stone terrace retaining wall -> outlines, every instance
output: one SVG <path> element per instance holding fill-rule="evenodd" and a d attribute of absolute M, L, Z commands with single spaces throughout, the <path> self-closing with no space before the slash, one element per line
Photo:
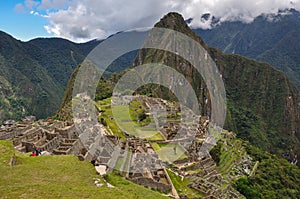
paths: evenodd
<path fill-rule="evenodd" d="M 139 177 L 141 178 L 135 178 L 133 179 L 129 178 L 127 179 L 137 184 L 141 185 L 154 189 L 159 190 L 165 193 L 169 192 L 171 189 L 172 188 L 170 184 L 166 184 L 158 182 L 153 181 L 151 178 Z"/>
<path fill-rule="evenodd" d="M 19 128 L 11 128 L 3 130 L 0 131 L 0 140 L 10 140 L 17 136 L 18 136 L 27 131 L 31 129 L 33 127 L 31 126 L 25 126 L 27 127 Z"/>
<path fill-rule="evenodd" d="M 14 145 L 14 146 L 19 145 L 23 142 L 22 141 L 28 140 L 26 141 L 30 140 L 35 139 L 33 138 L 37 135 L 35 134 L 40 134 L 41 136 L 42 132 L 42 129 L 33 129 L 28 132 L 25 132 L 23 136 L 17 137 L 15 137 L 13 141 Z"/>
<path fill-rule="evenodd" d="M 55 137 L 47 143 L 42 146 L 39 147 L 40 151 L 45 151 L 52 152 L 53 150 L 54 149 L 58 147 L 60 143 L 60 141 L 58 137 Z"/>

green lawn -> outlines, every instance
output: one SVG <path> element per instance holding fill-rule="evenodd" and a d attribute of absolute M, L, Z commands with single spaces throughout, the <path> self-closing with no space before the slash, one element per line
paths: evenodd
<path fill-rule="evenodd" d="M 184 152 L 184 151 L 179 145 L 171 143 L 167 144 L 159 144 L 155 142 L 151 142 L 151 144 L 153 148 L 156 152 L 161 160 L 164 161 L 171 163 L 175 161 L 176 160 L 181 160 L 187 158 L 187 157 Z M 176 152 L 175 154 L 174 148 L 176 148 Z"/>
<path fill-rule="evenodd" d="M 94 186 L 94 178 L 100 178 L 93 167 L 89 162 L 84 162 L 78 161 L 77 157 L 71 155 L 63 156 L 49 156 L 29 157 L 29 155 L 16 152 L 13 149 L 12 143 L 8 141 L 0 141 L 0 150 L 1 154 L 0 159 L 0 198 L 84 198 L 155 198 L 166 198 L 159 193 L 138 185 L 132 183 L 114 174 L 110 174 L 106 177 L 108 182 L 115 186 L 115 188 L 109 188 L 105 186 L 99 187 Z M 9 164 L 10 158 L 15 152 L 18 164 L 12 167 Z M 103 177 L 100 182 L 104 183 Z"/>
<path fill-rule="evenodd" d="M 138 125 L 134 122 L 132 120 L 129 114 L 128 109 L 126 106 L 118 105 L 113 107 L 112 112 L 115 117 L 116 118 L 114 118 L 119 127 L 124 131 L 125 131 L 133 135 L 137 136 L 141 138 L 148 138 L 153 136 L 157 134 L 158 132 L 156 129 L 144 128 Z"/>
<path fill-rule="evenodd" d="M 103 111 L 101 117 L 105 120 L 107 124 L 114 134 L 115 135 L 124 138 L 122 131 L 124 131 L 141 138 L 143 139 L 144 138 L 150 140 L 164 140 L 163 136 L 156 130 L 152 120 L 151 121 L 147 126 L 141 126 L 137 124 L 137 123 L 133 121 L 126 106 L 120 105 L 114 106 L 113 109 L 110 105 L 110 101 L 111 99 L 110 98 L 97 102 L 96 105 L 97 105 L 99 110 Z"/>

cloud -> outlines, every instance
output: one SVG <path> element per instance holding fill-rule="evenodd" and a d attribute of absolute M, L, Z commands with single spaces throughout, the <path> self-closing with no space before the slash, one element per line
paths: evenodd
<path fill-rule="evenodd" d="M 80 1 L 75 1 L 65 10 L 61 10 L 57 12 L 48 13 L 50 20 L 50 24 L 44 27 L 49 33 L 53 33 L 57 36 L 66 38 L 77 41 L 84 41 L 95 38 L 105 38 L 111 34 L 119 31 L 123 31 L 139 27 L 152 26 L 162 15 L 168 11 L 167 6 L 163 5 L 160 0 L 145 1 L 141 0 L 119 0 L 117 4 L 109 0 L 95 1 L 97 0 L 84 0 Z"/>
<path fill-rule="evenodd" d="M 197 19 L 201 18 L 201 14 L 206 13 L 211 13 L 211 15 L 217 17 L 221 22 L 228 21 L 242 21 L 247 23 L 252 22 L 254 18 L 262 14 L 275 14 L 279 12 L 277 11 L 289 8 L 293 8 L 300 9 L 300 4 L 299 0 L 289 1 L 291 0 L 254 0 L 250 1 L 230 0 L 219 1 L 219 0 L 201 0 L 199 1 L 191 1 L 189 5 L 185 7 L 181 10 L 184 16 L 187 16 L 194 19 L 191 24 L 192 27 L 196 27 L 209 28 L 209 25 L 204 23 Z"/>
<path fill-rule="evenodd" d="M 49 24 L 44 27 L 49 33 L 75 41 L 86 41 L 94 38 L 98 38 L 102 39 L 116 32 L 130 29 L 153 26 L 162 16 L 171 11 L 175 11 L 181 13 L 186 19 L 193 18 L 190 25 L 193 27 L 210 28 L 210 20 L 204 20 L 200 18 L 203 14 L 208 13 L 218 18 L 221 22 L 226 21 L 233 21 L 238 20 L 249 23 L 256 17 L 264 13 L 277 13 L 279 9 L 293 8 L 300 9 L 300 0 L 254 0 L 250 1 L 230 0 L 150 0 L 120 0 L 116 1 L 106 0 L 43 0 L 39 2 L 31 0 L 26 0 L 24 4 L 35 8 L 40 11 L 45 11 L 49 18 Z"/>
<path fill-rule="evenodd" d="M 32 0 L 25 0 L 24 5 L 25 3 L 26 8 L 30 10 L 34 9 L 36 6 L 40 4 L 40 2 Z"/>
<path fill-rule="evenodd" d="M 26 13 L 26 10 L 24 6 L 20 3 L 16 5 L 15 4 L 14 11 L 17 13 L 23 14 Z"/>
<path fill-rule="evenodd" d="M 60 9 L 64 9 L 68 8 L 69 5 L 72 4 L 72 0 L 42 0 L 38 7 L 37 8 L 37 9 L 42 10 L 47 10 L 56 9 L 56 10 Z"/>
<path fill-rule="evenodd" d="M 38 16 L 46 18 L 50 18 L 48 17 L 50 16 L 41 14 L 39 12 L 35 11 L 31 10 L 33 11 L 30 11 L 30 15 L 31 14 L 35 16 Z"/>

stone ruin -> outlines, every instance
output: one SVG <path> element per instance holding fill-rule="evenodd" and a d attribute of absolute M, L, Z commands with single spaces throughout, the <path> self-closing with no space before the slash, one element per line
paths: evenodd
<path fill-rule="evenodd" d="M 129 159 L 130 164 L 126 176 L 131 181 L 144 186 L 165 192 L 165 193 L 171 190 L 171 183 L 161 161 L 149 142 L 138 139 L 128 139 L 125 144 L 125 147 L 129 148 L 130 155 Z"/>
<path fill-rule="evenodd" d="M 100 140 L 99 146 L 93 155 L 96 157 L 98 164 L 103 165 L 107 167 L 107 171 L 116 171 L 127 178 L 129 180 L 135 183 L 154 189 L 159 190 L 166 193 L 171 190 L 171 184 L 166 172 L 163 166 L 161 161 L 149 142 L 136 138 L 129 138 L 124 141 L 114 136 L 103 136 Z M 120 161 L 119 169 L 117 167 L 118 161 Z M 92 158 L 92 155 L 88 153 L 90 158 Z"/>
<path fill-rule="evenodd" d="M 106 171 L 117 171 L 129 180 L 133 182 L 150 188 L 159 190 L 166 193 L 171 190 L 171 182 L 164 168 L 161 161 L 149 142 L 135 137 L 124 132 L 125 140 L 120 139 L 120 138 L 110 134 L 104 127 L 103 125 L 93 120 L 95 112 L 90 109 L 89 103 L 93 103 L 84 95 L 77 95 L 77 101 L 76 108 L 78 111 L 76 112 L 74 121 L 77 128 L 81 132 L 80 137 L 87 151 L 84 159 L 89 161 L 96 158 L 98 164 L 107 168 Z M 129 97 L 117 103 L 123 103 L 131 101 L 133 99 Z"/>
<path fill-rule="evenodd" d="M 41 152 L 46 151 L 53 154 L 70 154 L 79 155 L 85 151 L 83 145 L 78 137 L 74 124 L 71 122 L 64 122 L 53 120 L 40 120 L 34 123 L 35 117 L 33 116 L 24 118 L 21 122 L 17 122 L 12 125 L 2 127 L 0 131 L 0 140 L 12 140 L 15 148 L 16 149 L 22 152 L 30 152 L 34 150 L 34 148 L 38 148 Z"/>
<path fill-rule="evenodd" d="M 34 117 L 28 117 L 20 122 L 8 121 L 0 128 L 0 139 L 12 140 L 16 149 L 23 152 L 31 152 L 35 146 L 42 151 L 47 151 L 55 155 L 73 154 L 78 156 L 80 160 L 85 160 L 90 161 L 95 158 L 97 163 L 106 168 L 107 171 L 117 171 L 129 180 L 138 184 L 167 193 L 174 189 L 164 165 L 148 141 L 136 138 L 128 133 L 123 132 L 127 139 L 123 140 L 113 135 L 106 130 L 104 126 L 93 120 L 93 110 L 89 111 L 90 107 L 86 104 L 89 99 L 85 97 L 83 103 L 78 103 L 82 106 L 77 108 L 83 112 L 78 111 L 76 119 L 72 122 L 64 122 L 52 120 L 41 120 L 33 122 Z M 189 122 L 200 122 L 199 126 L 186 123 L 180 123 L 180 121 L 166 122 L 160 122 L 166 119 L 166 113 L 170 115 L 177 115 L 181 108 L 175 104 L 171 106 L 163 100 L 154 98 L 137 97 L 141 101 L 148 113 L 153 115 L 156 125 L 165 139 L 164 143 L 169 143 L 176 142 L 183 146 L 186 150 L 186 154 L 188 158 L 173 163 L 172 171 L 183 177 L 193 179 L 189 187 L 203 194 L 208 198 L 241 198 L 241 195 L 231 187 L 230 183 L 225 180 L 219 172 L 215 163 L 209 154 L 208 149 L 216 144 L 209 134 L 209 121 L 207 117 L 199 117 L 188 110 L 180 117 L 186 117 Z M 250 169 L 246 167 L 252 161 L 248 159 L 244 159 L 240 161 L 244 166 L 244 170 Z M 240 171 L 239 174 L 243 172 L 239 166 L 234 169 Z M 164 111 L 154 111 L 153 106 Z M 184 146 L 187 141 L 191 141 L 190 146 Z M 182 134 L 177 134 L 180 125 Z M 132 100 L 132 98 L 126 97 L 127 102 Z M 190 172 L 190 171 L 200 170 L 196 172 Z M 112 103 L 121 103 L 116 101 Z"/>
<path fill-rule="evenodd" d="M 165 100 L 158 98 L 154 98 L 137 95 L 138 96 L 133 96 L 123 95 L 112 99 L 112 105 L 128 105 L 132 100 L 136 100 L 140 102 L 147 115 L 152 115 L 155 124 L 160 133 L 166 140 L 183 139 L 188 139 L 188 137 L 191 137 L 204 140 L 208 134 L 209 122 L 209 118 L 206 116 L 202 116 L 200 117 L 188 108 L 179 106 L 179 103 L 173 102 L 169 102 Z M 178 130 L 182 133 L 178 136 Z"/>
<path fill-rule="evenodd" d="M 231 184 L 228 180 L 234 181 L 244 175 L 250 175 L 250 167 L 253 167 L 253 162 L 250 156 L 243 154 L 246 152 L 239 149 L 233 152 L 238 154 L 240 158 L 236 158 L 236 162 L 224 167 L 225 169 L 229 169 L 229 171 L 224 173 L 224 168 L 222 171 L 222 176 L 215 162 L 212 158 L 208 151 L 205 152 L 205 149 L 209 149 L 214 144 L 208 140 L 203 143 L 195 142 L 191 145 L 188 153 L 189 161 L 184 163 L 175 163 L 175 168 L 171 169 L 179 176 L 192 180 L 192 183 L 188 185 L 191 189 L 193 189 L 206 196 L 203 198 L 243 198 L 243 196 L 231 186 Z M 223 132 L 222 135 L 225 140 L 231 140 L 235 137 L 231 132 Z M 227 150 L 226 146 L 231 144 L 229 144 L 225 141 L 225 148 L 221 150 Z M 201 154 L 196 152 L 202 150 L 203 150 Z M 200 148 L 204 145 L 208 145 L 204 148 Z"/>

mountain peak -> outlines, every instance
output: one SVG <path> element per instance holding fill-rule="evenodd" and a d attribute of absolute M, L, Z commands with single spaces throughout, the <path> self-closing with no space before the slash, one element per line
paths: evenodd
<path fill-rule="evenodd" d="M 170 12 L 162 18 L 161 19 L 160 21 L 155 24 L 155 27 L 159 27 L 170 28 L 178 28 L 176 29 L 188 28 L 188 27 L 183 17 L 178 13 L 174 12 Z"/>
<path fill-rule="evenodd" d="M 184 20 L 183 16 L 178 13 L 174 12 L 171 12 L 167 14 L 162 18 L 160 20 L 158 23 L 156 23 L 154 27 L 161 28 L 165 28 L 174 30 L 182 33 L 190 37 L 200 43 L 204 48 L 208 49 L 207 45 L 204 42 L 195 32 L 191 30 L 191 28 L 186 24 L 188 23 Z"/>

